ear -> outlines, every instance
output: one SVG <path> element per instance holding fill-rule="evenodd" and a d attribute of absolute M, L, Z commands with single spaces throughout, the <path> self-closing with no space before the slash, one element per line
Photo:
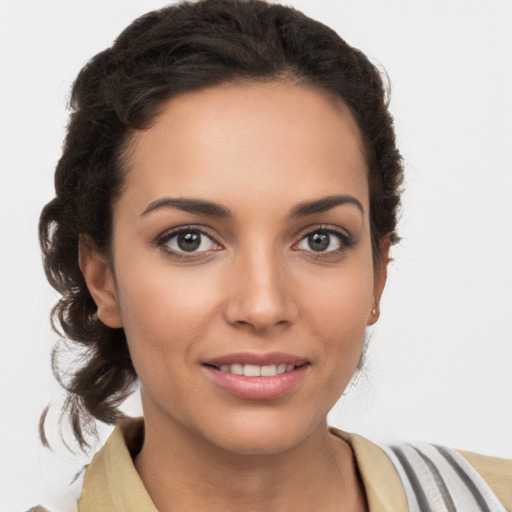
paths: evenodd
<path fill-rule="evenodd" d="M 372 325 L 377 322 L 380 316 L 380 302 L 387 278 L 387 269 L 389 261 L 389 255 L 391 244 L 390 236 L 386 236 L 380 243 L 380 257 L 374 270 L 374 276 L 373 299 L 372 309 L 368 320 L 367 325 Z"/>
<path fill-rule="evenodd" d="M 79 266 L 86 282 L 89 291 L 97 307 L 97 316 L 107 326 L 113 328 L 118 328 L 122 327 L 122 323 L 115 282 L 111 266 L 106 255 L 99 251 L 89 237 L 81 235 L 79 242 Z"/>

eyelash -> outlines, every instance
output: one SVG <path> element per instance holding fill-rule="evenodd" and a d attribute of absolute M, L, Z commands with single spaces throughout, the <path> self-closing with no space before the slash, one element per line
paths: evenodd
<path fill-rule="evenodd" d="M 177 228 L 160 235 L 155 241 L 155 245 L 163 251 L 168 256 L 176 260 L 187 260 L 191 261 L 220 250 L 224 247 L 216 241 L 215 237 L 202 227 L 189 225 Z M 324 226 L 320 225 L 305 232 L 301 237 L 298 242 L 293 245 L 292 249 L 298 246 L 304 240 L 310 236 L 319 233 L 324 233 L 329 235 L 333 235 L 340 241 L 340 248 L 328 251 L 322 251 L 306 250 L 309 257 L 318 260 L 335 257 L 340 257 L 356 244 L 353 237 L 344 230 L 330 226 Z M 186 234 L 189 233 L 196 233 L 207 238 L 219 247 L 218 249 L 208 250 L 198 252 L 194 251 L 189 252 L 185 251 L 180 252 L 166 247 L 169 242 L 181 234 Z M 294 250 L 300 251 L 299 248 Z"/>
<path fill-rule="evenodd" d="M 178 252 L 165 246 L 172 240 L 181 234 L 196 233 L 211 240 L 213 243 L 222 248 L 221 244 L 215 240 L 215 237 L 206 230 L 196 226 L 190 225 L 188 226 L 184 226 L 174 229 L 163 234 L 156 239 L 156 246 L 160 248 L 166 255 L 176 260 L 183 260 L 187 259 L 192 260 L 202 256 L 206 253 L 216 252 L 218 249 L 206 251 L 194 252 L 196 251 L 190 251 L 187 255 L 187 251 Z"/>
<path fill-rule="evenodd" d="M 307 250 L 308 256 L 316 260 L 326 259 L 339 257 L 346 253 L 350 249 L 354 246 L 356 242 L 353 237 L 343 229 L 330 226 L 319 225 L 313 229 L 308 229 L 300 239 L 298 243 L 293 246 L 296 247 L 303 241 L 313 234 L 322 233 L 335 236 L 340 241 L 340 246 L 338 249 L 327 251 L 321 251 Z"/>

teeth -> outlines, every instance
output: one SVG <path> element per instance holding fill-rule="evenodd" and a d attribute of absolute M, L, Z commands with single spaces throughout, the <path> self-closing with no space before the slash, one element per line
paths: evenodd
<path fill-rule="evenodd" d="M 285 364 L 279 364 L 277 367 L 277 374 L 281 374 L 286 372 L 287 368 L 287 365 Z"/>
<path fill-rule="evenodd" d="M 229 370 L 230 372 L 231 373 L 239 375 L 243 375 L 244 373 L 244 366 L 240 364 L 235 364 L 231 365 Z"/>
<path fill-rule="evenodd" d="M 262 366 L 261 369 L 261 376 L 273 376 L 277 375 L 277 369 L 276 365 L 269 365 L 265 366 Z"/>
<path fill-rule="evenodd" d="M 250 377 L 260 376 L 261 374 L 261 368 L 260 366 L 252 365 L 244 365 L 243 372 L 244 375 Z"/>
<path fill-rule="evenodd" d="M 294 365 L 280 364 L 276 365 L 276 364 L 261 366 L 248 364 L 244 365 L 240 364 L 234 364 L 230 365 L 222 365 L 217 368 L 221 371 L 239 375 L 243 375 L 249 377 L 260 377 L 258 376 L 271 377 L 292 371 L 294 369 Z"/>

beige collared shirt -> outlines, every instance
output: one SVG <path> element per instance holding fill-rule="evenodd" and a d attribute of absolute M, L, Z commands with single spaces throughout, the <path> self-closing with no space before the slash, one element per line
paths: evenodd
<path fill-rule="evenodd" d="M 134 466 L 133 457 L 140 449 L 142 444 L 144 427 L 142 419 L 130 419 L 120 423 L 102 448 L 94 457 L 85 474 L 81 496 L 78 503 L 78 512 L 158 512 L 147 492 Z M 383 450 L 375 444 L 358 435 L 345 433 L 331 427 L 331 433 L 346 441 L 352 448 L 364 485 L 370 512 L 409 512 L 405 493 L 399 477 L 392 462 Z M 479 473 L 504 506 L 506 510 L 512 512 L 512 461 L 465 452 L 459 452 Z M 33 508 L 33 512 L 42 511 L 42 508 Z"/>

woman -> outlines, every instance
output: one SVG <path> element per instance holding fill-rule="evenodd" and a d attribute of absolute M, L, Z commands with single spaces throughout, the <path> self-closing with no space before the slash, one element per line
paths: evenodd
<path fill-rule="evenodd" d="M 54 311 L 66 337 L 84 346 L 84 362 L 65 384 L 69 394 L 66 406 L 78 443 L 85 445 L 84 432 L 95 419 L 119 426 L 90 464 L 80 485 L 80 510 L 337 510 L 510 510 L 510 463 L 433 447 L 401 447 L 385 452 L 365 439 L 327 429 L 326 414 L 346 388 L 362 360 L 366 328 L 377 321 L 391 244 L 398 240 L 395 227 L 403 171 L 380 75 L 368 59 L 324 26 L 288 8 L 257 2 L 207 0 L 151 12 L 127 28 L 112 47 L 97 55 L 80 73 L 73 89 L 71 118 L 63 154 L 56 172 L 56 197 L 42 211 L 40 233 L 48 279 L 63 297 Z M 145 420 L 122 420 L 118 407 L 139 379 Z"/>

